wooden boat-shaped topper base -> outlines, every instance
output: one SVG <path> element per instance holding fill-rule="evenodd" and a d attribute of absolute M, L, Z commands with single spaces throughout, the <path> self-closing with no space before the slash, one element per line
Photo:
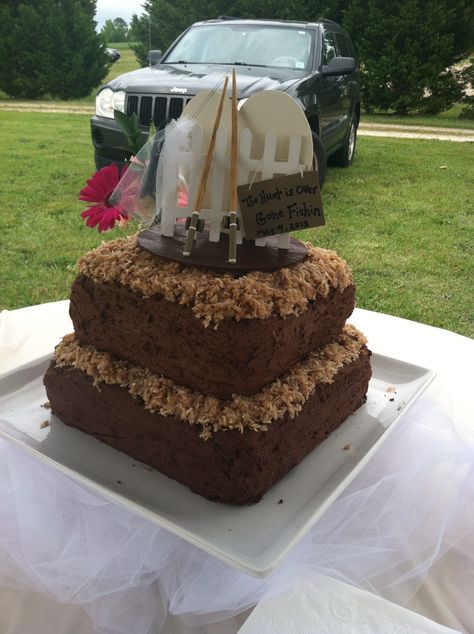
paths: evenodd
<path fill-rule="evenodd" d="M 289 249 L 278 249 L 278 237 L 268 237 L 265 246 L 256 247 L 254 241 L 245 241 L 237 247 L 237 261 L 234 265 L 227 261 L 229 252 L 228 235 L 222 234 L 219 242 L 209 242 L 209 231 L 197 232 L 192 252 L 189 256 L 184 256 L 183 251 L 186 235 L 185 224 L 175 226 L 175 233 L 173 237 L 162 236 L 157 226 L 140 232 L 138 239 L 138 243 L 141 248 L 160 257 L 191 266 L 228 272 L 241 275 L 251 271 L 262 271 L 267 272 L 290 266 L 302 261 L 307 257 L 307 250 L 303 242 L 294 238 L 290 238 Z"/>

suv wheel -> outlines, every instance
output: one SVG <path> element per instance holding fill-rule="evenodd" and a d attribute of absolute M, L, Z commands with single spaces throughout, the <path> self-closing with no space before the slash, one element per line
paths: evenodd
<path fill-rule="evenodd" d="M 315 167 L 318 169 L 320 189 L 322 189 L 325 178 L 326 169 L 327 163 L 326 155 L 320 137 L 316 133 L 312 132 L 313 142 L 313 151 Z"/>
<path fill-rule="evenodd" d="M 343 147 L 341 148 L 330 157 L 330 161 L 332 165 L 340 167 L 348 167 L 352 164 L 354 156 L 357 137 L 357 126 L 358 122 L 356 114 L 352 113 L 349 130 Z"/>

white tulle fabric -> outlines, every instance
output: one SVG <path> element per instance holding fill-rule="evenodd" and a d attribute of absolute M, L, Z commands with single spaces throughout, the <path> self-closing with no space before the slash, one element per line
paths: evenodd
<path fill-rule="evenodd" d="M 177 156 L 183 152 L 189 152 L 191 145 L 191 134 L 196 125 L 195 120 L 183 117 L 177 121 L 173 120 L 164 129 L 156 132 L 130 161 L 128 168 L 121 178 L 117 186 L 109 198 L 109 204 L 120 206 L 129 216 L 138 220 L 141 226 L 150 227 L 155 221 L 159 223 L 161 216 L 161 206 L 164 200 L 169 208 L 186 207 L 188 203 L 187 190 L 187 185 L 181 170 L 176 173 L 166 174 L 165 162 L 175 166 L 179 163 Z M 184 217 L 192 212 L 183 212 Z"/>
<path fill-rule="evenodd" d="M 474 439 L 461 424 L 456 424 L 438 405 L 425 397 L 409 412 L 386 443 L 273 575 L 260 581 L 243 574 L 144 519 L 126 511 L 4 441 L 0 441 L 0 584 L 36 590 L 62 602 L 83 604 L 99 634 L 156 634 L 162 630 L 168 613 L 182 616 L 188 624 L 197 626 L 233 616 L 256 604 L 262 597 L 285 592 L 309 574 L 318 573 L 338 579 L 404 605 L 411 599 L 433 563 L 448 549 L 474 530 Z M 474 565 L 474 554 L 465 565 Z"/>

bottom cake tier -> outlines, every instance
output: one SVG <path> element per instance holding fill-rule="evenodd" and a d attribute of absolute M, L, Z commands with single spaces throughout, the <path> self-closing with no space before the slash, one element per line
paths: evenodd
<path fill-rule="evenodd" d="M 74 335 L 68 335 L 59 345 L 44 380 L 52 411 L 66 424 L 77 428 L 145 463 L 191 488 L 195 492 L 208 498 L 232 504 L 248 504 L 258 502 L 270 487 L 296 465 L 364 402 L 371 374 L 369 353 L 364 336 L 352 326 L 346 326 L 337 340 L 296 365 L 290 373 L 268 385 L 253 396 L 236 396 L 226 401 L 194 392 L 148 370 L 131 364 L 92 347 L 80 345 Z"/>

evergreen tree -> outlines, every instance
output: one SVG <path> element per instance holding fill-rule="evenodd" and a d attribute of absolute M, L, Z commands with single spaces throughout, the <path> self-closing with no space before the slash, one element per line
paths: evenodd
<path fill-rule="evenodd" d="M 147 30 L 146 23 L 146 19 L 140 18 L 135 14 L 131 18 L 127 35 L 127 40 L 132 43 L 136 43 L 136 42 L 140 41 L 141 37 L 142 29 L 142 25 L 145 21 L 145 27 Z"/>
<path fill-rule="evenodd" d="M 47 90 L 47 77 L 50 72 L 49 63 L 51 52 L 50 43 L 45 41 L 44 34 L 47 27 L 47 21 L 44 15 L 40 16 L 34 7 L 25 3 L 7 2 L 0 7 L 0 88 L 10 95 L 16 97 L 36 98 L 44 94 Z M 44 4 L 52 5 L 49 1 Z"/>
<path fill-rule="evenodd" d="M 13 97 L 36 98 L 46 95 L 67 99 L 87 96 L 93 88 L 97 87 L 107 74 L 108 60 L 102 38 L 95 31 L 95 0 L 37 0 L 33 3 L 24 0 L 3 0 L 0 10 L 0 88 Z"/>
<path fill-rule="evenodd" d="M 361 59 L 363 75 L 363 103 L 366 109 L 393 110 L 401 115 L 413 111 L 436 112 L 444 110 L 461 98 L 461 87 L 454 72 L 448 70 L 468 49 L 470 43 L 470 33 L 467 25 L 472 24 L 472 5 L 469 0 L 431 0 L 427 3 L 420 0 L 392 0 L 391 4 L 383 0 L 351 0 L 344 17 L 344 24 L 353 37 Z"/>

